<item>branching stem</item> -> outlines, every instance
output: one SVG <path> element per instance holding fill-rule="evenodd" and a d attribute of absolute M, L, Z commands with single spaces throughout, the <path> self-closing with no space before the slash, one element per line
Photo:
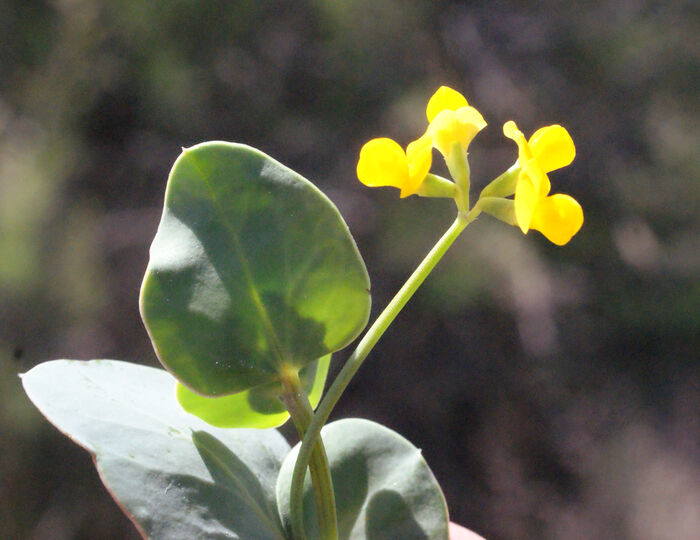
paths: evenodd
<path fill-rule="evenodd" d="M 321 438 L 316 437 L 303 469 L 304 474 L 308 465 L 310 471 L 318 519 L 319 533 L 322 540 L 338 540 L 337 518 L 334 493 L 327 456 Z M 297 430 L 300 438 L 304 438 L 313 417 L 313 410 L 304 391 L 296 371 L 290 371 L 282 380 L 284 392 L 280 398 L 289 412 Z M 303 518 L 296 527 L 294 523 L 294 512 L 292 512 L 292 526 L 295 539 L 304 540 L 306 536 L 303 524 Z"/>
<path fill-rule="evenodd" d="M 482 211 L 478 202 L 469 212 L 459 212 L 458 217 L 420 264 L 379 316 L 364 336 L 328 390 L 307 427 L 296 461 L 291 484 L 290 507 L 293 536 L 295 540 L 305 539 L 303 519 L 303 482 L 306 469 L 313 457 L 313 453 L 322 428 L 346 387 L 379 339 L 459 235 Z"/>

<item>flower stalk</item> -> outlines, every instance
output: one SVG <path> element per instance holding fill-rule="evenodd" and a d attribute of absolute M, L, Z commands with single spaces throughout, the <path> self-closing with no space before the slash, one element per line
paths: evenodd
<path fill-rule="evenodd" d="M 312 457 L 316 442 L 320 440 L 320 431 L 349 383 L 373 348 L 393 321 L 461 233 L 482 212 L 478 203 L 470 212 L 459 212 L 456 219 L 415 270 L 371 326 L 343 367 L 323 398 L 306 429 L 294 468 L 291 485 L 290 508 L 293 537 L 297 540 L 304 539 L 303 508 L 303 482 L 306 469 Z"/>

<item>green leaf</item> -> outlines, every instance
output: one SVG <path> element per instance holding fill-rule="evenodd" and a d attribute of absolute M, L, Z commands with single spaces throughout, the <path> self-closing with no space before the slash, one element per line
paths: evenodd
<path fill-rule="evenodd" d="M 289 415 L 278 397 L 281 392 L 280 383 L 269 383 L 232 395 L 220 397 L 207 397 L 196 394 L 180 383 L 177 383 L 177 398 L 181 406 L 188 412 L 197 416 L 213 426 L 224 428 L 255 428 L 262 429 L 278 427 L 288 420 Z M 331 355 L 327 355 L 317 361 L 304 367 L 300 372 L 300 378 L 313 408 L 318 405 L 323 391 L 330 362 Z"/>
<path fill-rule="evenodd" d="M 445 499 L 437 482 L 418 449 L 400 435 L 385 427 L 370 421 L 361 419 L 347 419 L 334 422 L 324 427 L 321 433 L 329 461 L 336 499 L 340 540 L 375 540 L 400 539 L 448 540 L 448 517 Z M 289 497 L 292 474 L 299 444 L 284 459 L 277 483 L 277 499 L 281 519 L 289 526 Z M 318 539 L 316 516 L 310 477 L 307 472 L 304 487 L 304 520 L 309 540 Z"/>
<path fill-rule="evenodd" d="M 92 454 L 101 478 L 111 494 L 145 537 L 156 540 L 180 540 L 229 538 L 283 540 L 285 536 L 277 515 L 274 488 L 280 464 L 290 447 L 276 430 L 223 430 L 212 427 L 181 409 L 175 398 L 175 379 L 163 370 L 110 360 L 81 361 L 57 360 L 41 364 L 22 376 L 23 385 L 29 397 L 50 422 Z"/>
<path fill-rule="evenodd" d="M 350 343 L 367 323 L 370 305 L 369 278 L 356 246 L 338 210 L 313 184 L 258 150 L 239 144 L 209 141 L 184 150 L 170 172 L 162 218 L 150 251 L 150 260 L 141 290 L 141 313 L 161 363 L 187 387 L 202 395 L 215 396 L 231 394 L 278 380 L 281 371 L 303 366 Z"/>

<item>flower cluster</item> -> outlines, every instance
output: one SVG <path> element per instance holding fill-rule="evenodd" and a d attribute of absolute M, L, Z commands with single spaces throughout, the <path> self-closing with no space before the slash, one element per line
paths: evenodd
<path fill-rule="evenodd" d="M 469 144 L 476 134 L 487 125 L 482 116 L 476 109 L 468 105 L 467 100 L 458 92 L 443 85 L 429 100 L 426 113 L 429 124 L 425 134 L 408 145 L 405 153 L 398 143 L 389 138 L 377 138 L 366 143 L 361 150 L 357 168 L 357 174 L 360 181 L 369 187 L 390 186 L 399 188 L 401 198 L 417 194 L 432 165 L 432 147 L 438 149 L 447 160 L 458 143 L 463 152 L 467 151 Z"/>
<path fill-rule="evenodd" d="M 528 141 L 513 121 L 507 121 L 503 128 L 504 134 L 515 141 L 519 149 L 518 162 L 520 169 L 514 195 L 514 206 L 516 222 L 524 234 L 531 228 L 539 231 L 552 242 L 558 245 L 565 245 L 581 227 L 583 222 L 583 211 L 578 202 L 569 195 L 561 194 L 549 195 L 551 184 L 546 173 L 568 165 L 572 162 L 575 156 L 574 144 L 566 129 L 556 124 L 538 129 Z"/>
<path fill-rule="evenodd" d="M 357 176 L 362 183 L 370 187 L 391 186 L 399 189 L 401 198 L 416 194 L 431 197 L 454 197 L 460 211 L 468 211 L 469 172 L 467 153 L 470 142 L 487 124 L 479 111 L 469 105 L 465 97 L 453 89 L 443 86 L 430 98 L 426 110 L 428 126 L 424 134 L 408 145 L 405 152 L 398 143 L 388 138 L 373 139 L 363 146 L 357 166 Z M 550 194 L 551 185 L 547 173 L 570 164 L 575 156 L 575 146 L 567 130 L 559 125 L 551 125 L 537 130 L 528 141 L 513 121 L 507 121 L 503 128 L 504 134 L 517 143 L 518 157 L 514 165 L 484 189 L 474 208 L 491 214 L 505 222 L 516 225 L 526 234 L 531 228 L 538 231 L 556 245 L 564 245 L 578 232 L 583 222 L 583 212 L 579 203 L 567 194 Z M 454 179 L 454 183 L 430 173 L 433 147 L 442 154 Z"/>

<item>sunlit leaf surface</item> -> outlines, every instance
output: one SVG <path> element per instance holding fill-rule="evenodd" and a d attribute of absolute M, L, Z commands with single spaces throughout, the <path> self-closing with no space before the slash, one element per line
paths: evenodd
<path fill-rule="evenodd" d="M 160 360 L 183 384 L 203 395 L 213 396 L 230 394 L 274 381 L 285 366 L 299 368 L 350 343 L 366 324 L 370 305 L 368 276 L 353 239 L 335 206 L 310 182 L 259 151 L 243 145 L 211 141 L 184 150 L 173 166 L 168 183 L 163 215 L 150 252 L 150 260 L 142 288 L 141 313 Z"/>

